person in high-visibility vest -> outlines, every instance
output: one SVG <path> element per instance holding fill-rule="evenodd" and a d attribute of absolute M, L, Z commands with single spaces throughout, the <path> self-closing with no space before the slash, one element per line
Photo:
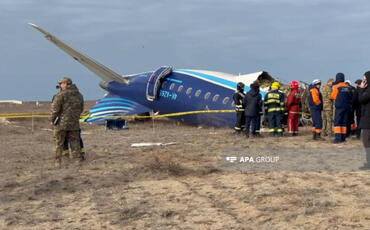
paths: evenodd
<path fill-rule="evenodd" d="M 321 80 L 317 79 L 315 79 L 309 87 L 310 92 L 308 97 L 311 114 L 313 124 L 312 125 L 313 140 L 316 140 L 321 138 L 322 128 L 322 120 L 323 100 L 322 95 L 320 91 L 321 84 Z"/>
<path fill-rule="evenodd" d="M 284 97 L 285 95 L 281 92 L 279 91 L 280 83 L 278 82 L 273 82 L 271 86 L 271 90 L 265 95 L 264 102 L 265 107 L 266 107 L 269 124 L 269 132 L 271 136 L 283 136 L 282 120 L 284 111 L 285 109 Z"/>
<path fill-rule="evenodd" d="M 243 102 L 245 96 L 244 89 L 245 86 L 244 83 L 240 82 L 237 85 L 237 89 L 234 94 L 233 97 L 234 102 L 235 106 L 236 114 L 236 122 L 234 128 L 235 134 L 240 134 L 241 132 L 245 127 L 245 117 L 244 110 L 245 110 Z"/>
<path fill-rule="evenodd" d="M 334 143 L 340 143 L 346 141 L 347 125 L 348 115 L 351 110 L 352 104 L 352 91 L 350 87 L 345 82 L 345 77 L 343 73 L 338 73 L 336 76 L 336 81 L 334 82 L 333 91 L 331 96 L 335 103 L 334 131 L 335 135 Z"/>

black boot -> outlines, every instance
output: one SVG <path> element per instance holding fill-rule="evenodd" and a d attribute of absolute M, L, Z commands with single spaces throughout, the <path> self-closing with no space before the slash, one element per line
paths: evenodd
<path fill-rule="evenodd" d="M 315 132 L 313 132 L 313 140 L 317 140 L 317 133 Z"/>

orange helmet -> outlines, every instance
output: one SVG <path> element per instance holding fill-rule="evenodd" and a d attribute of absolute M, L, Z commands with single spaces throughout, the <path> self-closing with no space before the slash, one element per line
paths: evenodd
<path fill-rule="evenodd" d="M 296 81 L 291 81 L 291 88 L 293 88 L 298 89 L 299 87 L 299 83 Z"/>

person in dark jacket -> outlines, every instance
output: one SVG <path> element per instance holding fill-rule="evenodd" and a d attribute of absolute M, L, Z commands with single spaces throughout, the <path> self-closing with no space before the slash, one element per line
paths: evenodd
<path fill-rule="evenodd" d="M 322 95 L 320 91 L 321 84 L 321 80 L 317 79 L 315 79 L 309 87 L 309 92 L 310 92 L 308 97 L 311 114 L 313 124 L 312 125 L 313 140 L 316 140 L 321 138 L 322 128 L 322 120 L 323 100 Z"/>
<path fill-rule="evenodd" d="M 369 88 L 368 83 L 370 80 L 370 71 L 369 71 L 364 74 L 364 78 L 362 82 L 359 86 L 359 94 L 358 98 L 360 105 L 361 103 L 362 109 L 361 120 L 359 125 L 362 131 L 362 139 L 363 143 L 366 153 L 366 157 L 367 163 L 366 161 L 365 165 L 361 168 L 364 169 L 370 170 L 370 86 Z"/>
<path fill-rule="evenodd" d="M 247 138 L 249 137 L 249 133 L 250 127 L 251 125 L 252 136 L 256 136 L 256 131 L 257 127 L 258 117 L 262 108 L 262 97 L 260 93 L 259 92 L 259 84 L 254 82 L 251 86 L 251 90 L 245 95 L 243 103 L 245 107 L 245 111 L 246 123 L 245 121 L 246 126 L 245 133 Z"/>
<path fill-rule="evenodd" d="M 335 136 L 334 143 L 340 143 L 346 141 L 347 125 L 348 116 L 351 110 L 352 104 L 352 91 L 350 87 L 345 83 L 345 77 L 343 73 L 338 73 L 336 76 L 336 80 L 333 85 L 333 91 L 331 97 L 335 102 L 335 109 L 334 126 L 334 130 Z"/>
<path fill-rule="evenodd" d="M 243 104 L 244 96 L 245 98 L 244 87 L 245 87 L 244 83 L 240 82 L 237 85 L 237 89 L 234 94 L 233 97 L 234 102 L 235 106 L 236 114 L 236 122 L 234 128 L 235 134 L 240 134 L 241 132 L 245 127 L 245 117 L 244 113 L 245 109 Z"/>
<path fill-rule="evenodd" d="M 352 103 L 351 109 L 349 112 L 347 120 L 347 130 L 346 137 L 350 137 L 350 136 L 355 134 L 356 129 L 357 129 L 355 121 L 355 112 L 358 102 L 358 96 L 357 89 L 353 86 L 352 85 L 350 80 L 346 80 L 345 83 L 350 87 L 352 94 L 352 100 L 351 105 Z"/>
<path fill-rule="evenodd" d="M 360 139 L 361 133 L 361 128 L 359 126 L 361 119 L 361 111 L 362 107 L 358 100 L 359 94 L 360 86 L 362 82 L 363 81 L 359 79 L 355 81 L 356 87 L 356 94 L 354 96 L 357 100 L 355 112 L 356 118 L 357 129 L 356 130 L 356 135 L 357 139 Z"/>

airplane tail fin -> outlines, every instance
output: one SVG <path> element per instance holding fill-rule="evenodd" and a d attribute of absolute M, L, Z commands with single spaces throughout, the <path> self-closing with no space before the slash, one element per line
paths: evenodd
<path fill-rule="evenodd" d="M 89 57 L 74 49 L 53 35 L 34 24 L 28 23 L 31 26 L 43 34 L 44 34 L 46 39 L 53 43 L 62 50 L 71 56 L 77 61 L 83 65 L 102 79 L 103 81 L 108 82 L 114 81 L 118 82 L 122 84 L 129 84 L 129 80 L 126 78 L 118 74 L 112 70 L 101 64 L 95 60 Z"/>

